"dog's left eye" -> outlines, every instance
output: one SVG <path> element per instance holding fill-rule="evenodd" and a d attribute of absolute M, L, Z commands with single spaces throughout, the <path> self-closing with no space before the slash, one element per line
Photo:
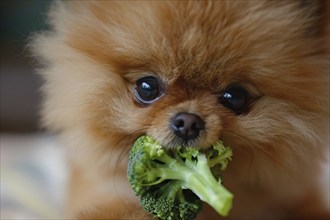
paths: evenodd
<path fill-rule="evenodd" d="M 135 92 L 135 96 L 138 102 L 142 104 L 150 104 L 157 100 L 161 95 L 162 95 L 163 91 L 161 83 L 157 77 L 151 76 L 147 76 L 142 78 L 141 78 L 136 81 Z"/>
<path fill-rule="evenodd" d="M 245 109 L 248 104 L 249 97 L 249 93 L 243 88 L 240 86 L 236 86 L 238 85 L 227 88 L 225 91 L 224 91 L 219 99 L 221 104 L 222 104 L 227 108 L 231 110 L 236 114 L 238 115 L 244 112 Z"/>

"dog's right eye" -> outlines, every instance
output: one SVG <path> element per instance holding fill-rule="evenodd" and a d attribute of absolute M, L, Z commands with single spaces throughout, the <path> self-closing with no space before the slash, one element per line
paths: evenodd
<path fill-rule="evenodd" d="M 163 88 L 161 83 L 157 77 L 151 76 L 148 76 L 141 78 L 136 81 L 135 92 L 135 96 L 138 102 L 142 104 L 150 104 L 157 100 L 163 93 Z"/>

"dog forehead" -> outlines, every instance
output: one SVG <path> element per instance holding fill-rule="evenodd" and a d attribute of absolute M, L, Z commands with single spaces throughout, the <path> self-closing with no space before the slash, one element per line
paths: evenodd
<path fill-rule="evenodd" d="M 128 5 L 117 2 L 109 5 L 100 5 L 100 1 L 92 5 L 99 7 L 93 12 L 94 16 L 84 16 L 78 19 L 72 19 L 62 24 L 74 29 L 67 37 L 66 42 L 72 47 L 83 52 L 97 62 L 104 64 L 116 73 L 125 75 L 132 70 L 137 72 L 150 71 L 160 75 L 168 81 L 179 79 L 191 85 L 204 87 L 213 85 L 217 88 L 219 83 L 224 86 L 228 86 L 232 82 L 246 78 L 261 79 L 271 69 L 275 69 L 271 74 L 282 76 L 284 71 L 278 70 L 278 66 L 286 67 L 291 54 L 300 52 L 295 51 L 298 46 L 293 40 L 293 36 L 299 36 L 300 31 L 297 30 L 304 24 L 289 13 L 283 14 L 281 8 L 269 12 L 269 7 L 262 1 L 254 1 L 180 2 L 154 2 L 136 3 L 136 5 Z M 289 11 L 293 6 L 288 5 L 285 9 Z"/>
<path fill-rule="evenodd" d="M 182 89 L 189 91 L 199 91 L 204 90 L 202 91 L 218 92 L 223 89 L 225 83 L 221 76 L 221 73 L 215 73 L 210 71 L 204 70 L 206 71 L 200 72 L 191 71 L 188 69 L 184 69 L 184 70 L 176 73 L 174 72 L 165 73 L 160 73 L 159 75 L 169 88 Z"/>

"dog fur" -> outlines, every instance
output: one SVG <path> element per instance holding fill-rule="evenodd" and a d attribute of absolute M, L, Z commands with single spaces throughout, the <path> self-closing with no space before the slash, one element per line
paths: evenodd
<path fill-rule="evenodd" d="M 170 145 L 172 134 L 168 126 L 171 116 L 183 111 L 198 114 L 205 122 L 205 129 L 195 143 L 201 147 L 206 147 L 220 139 L 233 148 L 234 157 L 224 175 L 224 184 L 234 195 L 234 203 L 228 219 L 280 219 L 328 217 L 328 205 L 323 197 L 328 191 L 322 191 L 329 186 L 321 187 L 322 163 L 326 163 L 329 146 L 329 24 L 328 1 L 274 1 L 260 0 L 256 1 L 167 1 L 78 1 L 56 2 L 49 11 L 50 30 L 37 35 L 32 44 L 34 52 L 45 66 L 39 71 L 45 81 L 43 88 L 44 100 L 42 111 L 43 125 L 59 134 L 66 146 L 70 176 L 67 206 L 71 217 L 82 219 L 146 219 L 151 217 L 143 212 L 126 179 L 126 173 L 128 152 L 136 138 L 144 134 L 149 134 L 165 145 Z M 166 85 L 165 95 L 149 106 L 139 106 L 134 97 L 134 86 L 137 79 L 148 74 L 157 75 Z M 233 83 L 243 86 L 254 98 L 247 112 L 237 116 L 218 102 L 218 94 Z M 222 219 L 206 204 L 198 219 Z"/>

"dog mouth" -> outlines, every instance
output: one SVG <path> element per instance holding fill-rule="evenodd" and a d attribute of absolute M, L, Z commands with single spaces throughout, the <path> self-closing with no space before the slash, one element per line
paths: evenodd
<path fill-rule="evenodd" d="M 200 139 L 201 138 L 190 139 L 192 140 L 187 140 L 177 137 L 172 137 L 174 138 L 164 145 L 171 149 L 179 147 L 186 147 L 203 148 L 208 148 L 212 145 L 210 144 L 206 145 L 202 145 Z"/>
<path fill-rule="evenodd" d="M 144 134 L 151 136 L 160 143 L 160 145 L 168 149 L 174 150 L 174 149 L 183 147 L 186 148 L 196 148 L 200 150 L 206 150 L 212 148 L 212 146 L 218 142 L 222 142 L 221 138 L 219 138 L 211 142 L 209 142 L 205 141 L 203 137 L 200 135 L 193 139 L 184 139 L 180 137 L 173 133 L 170 133 L 170 134 L 158 136 L 153 135 L 149 134 Z"/>

